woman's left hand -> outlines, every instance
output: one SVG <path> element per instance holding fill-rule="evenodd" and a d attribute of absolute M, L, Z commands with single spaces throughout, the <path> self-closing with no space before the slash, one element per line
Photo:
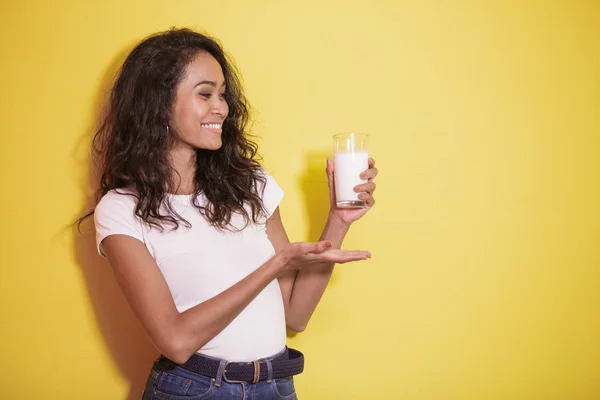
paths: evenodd
<path fill-rule="evenodd" d="M 375 160 L 369 157 L 369 169 L 361 173 L 360 177 L 368 181 L 366 183 L 357 185 L 354 190 L 359 193 L 359 199 L 365 201 L 367 205 L 366 208 L 354 209 L 337 208 L 336 203 L 334 178 L 334 165 L 332 160 L 327 157 L 327 166 L 326 170 L 328 179 L 330 203 L 330 214 L 336 216 L 344 223 L 348 225 L 357 220 L 367 213 L 370 208 L 375 204 L 375 200 L 373 196 L 376 186 L 374 180 L 378 173 L 378 169 L 375 166 Z"/>

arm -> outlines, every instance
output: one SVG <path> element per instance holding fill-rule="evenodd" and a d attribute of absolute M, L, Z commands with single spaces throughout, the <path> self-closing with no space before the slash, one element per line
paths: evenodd
<path fill-rule="evenodd" d="M 296 258 L 311 255 L 317 256 L 330 246 L 329 242 L 289 244 L 268 261 L 242 280 L 216 296 L 181 313 L 177 310 L 166 282 L 159 268 L 143 243 L 137 239 L 126 235 L 115 234 L 105 238 L 102 242 L 103 249 L 113 269 L 116 280 L 138 320 L 160 353 L 175 362 L 181 364 L 225 328 L 271 281 L 279 276 L 296 263 Z"/>
<path fill-rule="evenodd" d="M 304 330 L 327 286 L 333 271 L 334 261 L 325 261 L 307 268 L 287 271 L 278 278 L 284 302 L 287 328 L 300 333 Z M 331 249 L 339 249 L 350 226 L 330 214 L 320 240 L 329 240 L 332 244 Z M 279 207 L 267 221 L 267 233 L 277 252 L 290 243 L 280 217 Z M 348 262 L 351 260 L 354 252 L 346 252 Z"/>
<path fill-rule="evenodd" d="M 115 277 L 134 313 L 158 350 L 167 357 L 177 363 L 184 363 L 189 357 L 221 331 L 280 273 L 282 260 L 273 258 L 242 280 L 218 295 L 181 313 L 176 308 L 168 287 L 158 267 L 143 243 L 136 239 L 125 235 L 112 235 L 103 240 L 103 249 L 113 269 Z"/>
<path fill-rule="evenodd" d="M 300 332 L 304 330 L 324 292 L 332 274 L 334 265 L 340 259 L 344 262 L 359 260 L 369 258 L 370 254 L 358 251 L 350 252 L 343 252 L 340 248 L 344 238 L 351 224 L 363 216 L 375 203 L 373 196 L 376 186 L 373 181 L 378 173 L 374 159 L 369 159 L 369 169 L 360 175 L 369 182 L 355 186 L 355 191 L 360 193 L 359 198 L 367 202 L 368 207 L 363 209 L 340 209 L 336 207 L 333 162 L 328 159 L 326 170 L 328 181 L 331 207 L 327 221 L 320 240 L 329 240 L 333 246 L 323 254 L 336 254 L 336 259 L 323 257 L 326 261 L 314 266 L 296 271 L 289 271 L 278 277 L 284 303 L 287 327 L 293 331 Z M 277 252 L 285 247 L 289 240 L 283 226 L 278 208 L 267 222 L 267 233 Z M 307 263 L 312 263 L 311 258 L 305 257 L 298 262 L 303 260 Z"/>

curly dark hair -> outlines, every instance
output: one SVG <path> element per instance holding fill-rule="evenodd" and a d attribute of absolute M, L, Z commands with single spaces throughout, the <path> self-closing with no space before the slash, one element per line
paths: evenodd
<path fill-rule="evenodd" d="M 111 90 L 106 112 L 92 142 L 94 155 L 98 162 L 101 173 L 100 185 L 96 195 L 97 202 L 110 190 L 128 188 L 137 199 L 135 214 L 145 222 L 162 230 L 165 224 L 178 228 L 180 222 L 188 226 L 192 225 L 175 211 L 167 195 L 169 190 L 177 190 L 172 180 L 175 171 L 167 158 L 174 134 L 167 129 L 174 108 L 176 88 L 183 78 L 188 64 L 201 52 L 207 52 L 217 60 L 222 69 L 226 85 L 225 100 L 230 110 L 222 126 L 222 147 L 217 150 L 196 149 L 195 190 L 192 203 L 212 226 L 220 230 L 237 230 L 230 223 L 233 212 L 241 214 L 248 225 L 251 221 L 257 223 L 260 217 L 266 215 L 261 196 L 258 192 L 259 182 L 264 186 L 267 182 L 257 158 L 257 144 L 248 139 L 245 131 L 248 121 L 248 107 L 235 66 L 215 39 L 186 28 L 172 29 L 149 36 L 138 44 L 127 57 Z M 206 198 L 206 206 L 200 205 L 197 199 L 201 192 Z M 167 214 L 162 216 L 160 209 L 162 204 L 166 204 Z M 78 220 L 79 224 L 95 212 L 92 211 Z M 245 209 L 244 204 L 249 204 L 251 213 Z"/>

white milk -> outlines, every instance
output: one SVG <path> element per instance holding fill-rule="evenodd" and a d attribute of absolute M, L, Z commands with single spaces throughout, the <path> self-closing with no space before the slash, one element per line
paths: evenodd
<path fill-rule="evenodd" d="M 361 201 L 358 197 L 358 193 L 354 191 L 354 186 L 368 182 L 360 178 L 360 174 L 368 169 L 368 151 L 364 150 L 360 150 L 353 153 L 347 152 L 338 152 L 334 153 L 334 170 L 335 182 L 336 202 L 353 201 Z"/>

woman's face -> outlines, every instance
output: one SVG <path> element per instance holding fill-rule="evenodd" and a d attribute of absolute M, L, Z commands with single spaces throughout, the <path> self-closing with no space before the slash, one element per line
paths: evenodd
<path fill-rule="evenodd" d="M 222 124 L 227 116 L 229 109 L 224 97 L 225 85 L 223 73 L 220 65 L 214 57 L 206 52 L 200 52 L 187 67 L 182 80 L 177 87 L 173 116 L 170 124 L 170 128 L 178 139 L 177 147 L 187 147 L 194 150 L 198 149 L 218 150 L 222 145 Z"/>

